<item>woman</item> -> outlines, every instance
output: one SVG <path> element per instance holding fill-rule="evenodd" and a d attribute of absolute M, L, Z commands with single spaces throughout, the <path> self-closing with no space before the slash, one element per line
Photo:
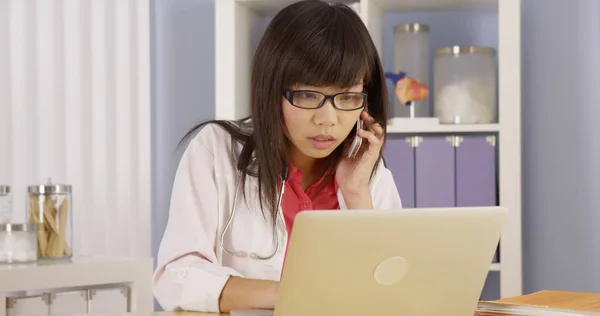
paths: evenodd
<path fill-rule="evenodd" d="M 201 124 L 188 133 L 190 140 L 175 177 L 168 222 L 158 255 L 158 265 L 153 278 L 153 289 L 156 297 L 164 309 L 210 312 L 227 312 L 238 309 L 273 309 L 278 293 L 278 284 L 295 215 L 301 210 L 347 209 L 396 209 L 402 206 L 390 171 L 385 168 L 381 160 L 388 106 L 384 75 L 379 57 L 367 30 L 358 15 L 349 7 L 313 0 L 299 2 L 286 7 L 273 18 L 258 46 L 253 64 L 251 83 L 251 117 L 237 122 L 214 121 Z M 365 125 L 357 134 L 363 141 L 356 158 L 346 157 L 356 134 L 356 127 L 361 120 Z"/>

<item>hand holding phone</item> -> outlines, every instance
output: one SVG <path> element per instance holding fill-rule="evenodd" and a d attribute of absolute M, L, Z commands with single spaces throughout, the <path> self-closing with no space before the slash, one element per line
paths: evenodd
<path fill-rule="evenodd" d="M 335 176 L 340 190 L 349 209 L 368 209 L 373 207 L 372 198 L 369 192 L 369 187 L 374 168 L 378 162 L 381 155 L 381 150 L 385 137 L 385 132 L 382 126 L 366 110 L 361 113 L 356 125 L 357 127 L 356 135 L 352 137 L 347 147 L 348 151 L 344 153 L 343 159 L 341 159 L 337 167 Z"/>

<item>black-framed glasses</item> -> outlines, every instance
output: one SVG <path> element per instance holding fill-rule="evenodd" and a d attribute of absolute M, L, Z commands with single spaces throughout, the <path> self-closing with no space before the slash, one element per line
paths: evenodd
<path fill-rule="evenodd" d="M 322 107 L 327 99 L 331 99 L 334 108 L 344 111 L 351 111 L 360 109 L 366 106 L 365 105 L 367 100 L 367 94 L 362 92 L 342 92 L 331 95 L 326 95 L 318 91 L 304 90 L 284 90 L 284 96 L 293 106 L 305 109 L 316 109 Z"/>

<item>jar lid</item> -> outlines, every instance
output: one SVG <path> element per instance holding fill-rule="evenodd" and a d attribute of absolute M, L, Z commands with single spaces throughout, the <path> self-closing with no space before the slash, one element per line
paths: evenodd
<path fill-rule="evenodd" d="M 7 223 L 5 224 L 0 224 L 0 232 L 23 232 L 34 231 L 34 232 L 38 230 L 38 225 L 35 223 Z"/>
<path fill-rule="evenodd" d="M 408 23 L 410 24 L 406 24 L 396 25 L 394 28 L 394 32 L 400 31 L 409 32 L 428 32 L 430 27 L 426 24 L 412 23 Z"/>
<path fill-rule="evenodd" d="M 33 185 L 28 187 L 28 193 L 37 194 L 58 194 L 71 193 L 71 185 L 57 184 L 53 184 L 51 180 L 52 179 L 49 179 L 47 184 L 41 185 Z"/>
<path fill-rule="evenodd" d="M 10 186 L 6 185 L 0 185 L 0 195 L 6 195 L 10 193 Z"/>
<path fill-rule="evenodd" d="M 438 55 L 449 55 L 470 54 L 480 53 L 487 54 L 495 54 L 496 50 L 492 47 L 476 46 L 446 46 L 448 47 L 443 47 L 436 49 L 435 54 Z"/>

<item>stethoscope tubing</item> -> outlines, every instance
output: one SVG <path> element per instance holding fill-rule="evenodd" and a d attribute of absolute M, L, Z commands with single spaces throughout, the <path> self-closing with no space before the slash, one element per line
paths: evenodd
<path fill-rule="evenodd" d="M 234 194 L 234 198 L 230 214 L 225 226 L 220 236 L 220 248 L 225 252 L 233 256 L 240 257 L 240 258 L 247 257 L 257 260 L 268 260 L 272 258 L 276 255 L 279 250 L 280 244 L 279 238 L 280 238 L 278 229 L 275 226 L 274 230 L 274 234 L 275 246 L 273 251 L 270 255 L 266 256 L 262 256 L 258 254 L 253 252 L 249 253 L 242 251 L 232 251 L 227 249 L 224 244 L 224 238 L 231 225 L 232 221 L 235 216 L 238 197 L 239 188 L 241 183 L 242 178 L 240 173 L 236 186 L 236 189 Z M 277 207 L 278 211 L 275 220 L 276 225 L 280 217 L 280 213 L 281 203 L 287 178 L 287 169 L 284 173 L 284 177 L 282 177 L 282 182 L 281 184 L 277 201 Z"/>

